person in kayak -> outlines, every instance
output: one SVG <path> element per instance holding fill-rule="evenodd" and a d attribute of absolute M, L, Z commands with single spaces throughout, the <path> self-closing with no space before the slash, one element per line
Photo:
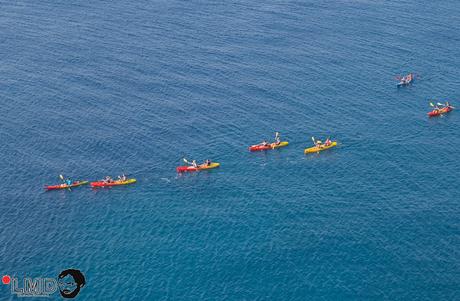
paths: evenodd
<path fill-rule="evenodd" d="M 103 181 L 103 182 L 108 183 L 112 183 L 113 181 L 113 180 L 110 176 L 106 176 Z"/>
<path fill-rule="evenodd" d="M 67 186 L 71 186 L 72 184 L 72 180 L 69 178 L 68 177 L 65 181 L 65 183 Z"/>
<path fill-rule="evenodd" d="M 400 83 L 398 84 L 402 85 L 406 85 L 410 83 L 412 81 L 413 77 L 412 73 L 408 73 L 410 74 L 404 76 L 400 78 L 399 77 Z"/>
<path fill-rule="evenodd" d="M 319 148 L 322 148 L 323 146 L 322 141 L 318 140 L 315 142 L 315 146 Z"/>
<path fill-rule="evenodd" d="M 204 163 L 200 164 L 199 167 L 206 167 L 210 166 L 212 162 L 210 161 L 212 160 L 206 159 Z"/>
<path fill-rule="evenodd" d="M 325 146 L 329 146 L 333 143 L 332 142 L 329 137 L 328 137 L 325 142 L 324 144 Z"/>
<path fill-rule="evenodd" d="M 258 145 L 263 146 L 267 146 L 268 144 L 269 143 L 265 140 L 264 140 Z"/>
<path fill-rule="evenodd" d="M 278 145 L 281 143 L 280 137 L 280 133 L 279 132 L 275 132 L 275 143 L 273 144 Z"/>
<path fill-rule="evenodd" d="M 183 158 L 183 161 L 191 167 L 196 168 L 198 167 L 198 163 L 197 165 L 196 160 L 192 160 L 192 162 L 190 162 L 185 158 Z"/>
<path fill-rule="evenodd" d="M 196 160 L 192 160 L 192 162 L 187 162 L 189 165 L 195 168 L 199 167 L 198 166 L 196 162 Z"/>
<path fill-rule="evenodd" d="M 123 182 L 127 180 L 127 178 L 125 174 L 120 175 L 122 176 L 118 176 L 119 181 L 122 181 Z"/>

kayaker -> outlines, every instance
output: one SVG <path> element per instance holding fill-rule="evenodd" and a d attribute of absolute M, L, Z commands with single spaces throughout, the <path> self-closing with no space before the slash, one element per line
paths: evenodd
<path fill-rule="evenodd" d="M 190 162 L 184 158 L 183 161 L 190 166 L 196 168 L 198 167 L 198 163 L 197 165 L 196 160 L 192 160 L 192 162 Z"/>
<path fill-rule="evenodd" d="M 70 178 L 68 178 L 65 180 L 65 185 L 66 183 L 69 187 L 72 183 L 72 182 Z"/>
<path fill-rule="evenodd" d="M 281 142 L 280 138 L 280 134 L 279 132 L 275 132 L 275 145 L 279 145 Z"/>
<path fill-rule="evenodd" d="M 113 181 L 113 180 L 110 176 L 106 176 L 103 181 L 103 182 L 108 183 L 112 183 Z"/>
<path fill-rule="evenodd" d="M 269 143 L 265 140 L 263 140 L 259 145 L 263 146 L 267 146 L 268 144 Z"/>
<path fill-rule="evenodd" d="M 122 176 L 118 176 L 118 178 L 119 180 L 124 182 L 124 180 L 125 182 L 127 178 L 126 178 L 125 174 L 122 174 Z"/>
<path fill-rule="evenodd" d="M 189 164 L 195 168 L 199 167 L 198 166 L 196 162 L 196 160 L 192 160 L 191 164 L 190 162 Z"/>
<path fill-rule="evenodd" d="M 199 167 L 206 167 L 211 165 L 211 160 L 207 159 L 203 162 L 205 163 L 200 164 Z"/>
<path fill-rule="evenodd" d="M 315 144 L 317 147 L 321 148 L 322 146 L 322 141 L 318 140 L 317 140 Z"/>
<path fill-rule="evenodd" d="M 333 143 L 332 142 L 329 138 L 330 137 L 328 137 L 325 142 L 324 144 L 325 146 L 329 146 Z"/>

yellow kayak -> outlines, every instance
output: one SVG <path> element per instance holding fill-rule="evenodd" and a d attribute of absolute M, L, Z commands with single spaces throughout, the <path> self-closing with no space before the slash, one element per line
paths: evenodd
<path fill-rule="evenodd" d="M 283 141 L 278 144 L 274 143 L 270 144 L 272 145 L 270 146 L 274 149 L 287 146 L 289 143 L 287 141 Z"/>
<path fill-rule="evenodd" d="M 287 146 L 289 144 L 287 141 L 283 141 L 278 144 L 274 143 L 269 144 L 265 145 L 259 145 L 261 144 L 249 146 L 249 150 L 252 151 L 261 151 L 274 149 Z"/>
<path fill-rule="evenodd" d="M 102 181 L 92 182 L 90 183 L 91 187 L 100 187 L 115 186 L 126 185 L 131 184 L 136 182 L 136 179 L 132 178 L 133 179 L 128 179 L 124 181 L 118 180 L 116 180 L 112 182 L 106 182 Z"/>
<path fill-rule="evenodd" d="M 205 170 L 212 169 L 216 168 L 220 166 L 220 163 L 214 162 L 208 165 L 198 165 L 197 167 L 189 166 L 180 166 L 176 168 L 177 172 L 187 172 Z"/>
<path fill-rule="evenodd" d="M 321 145 L 323 146 L 319 146 L 321 147 L 316 146 L 308 148 L 307 147 L 304 151 L 305 154 L 311 153 L 315 153 L 332 148 L 333 147 L 337 146 L 337 142 L 335 141 L 328 146 Z"/>

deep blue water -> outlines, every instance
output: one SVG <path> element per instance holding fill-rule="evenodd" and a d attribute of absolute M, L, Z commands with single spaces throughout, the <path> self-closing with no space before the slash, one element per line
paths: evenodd
<path fill-rule="evenodd" d="M 21 276 L 54 276 L 67 267 L 79 268 L 88 280 L 78 299 L 89 300 L 456 300 L 460 294 L 459 111 L 440 118 L 427 119 L 428 99 L 449 100 L 460 108 L 460 1 L 338 1 L 0 1 L 0 237 L 0 273 Z M 91 180 L 124 172 L 139 179 L 134 186 L 95 190 L 85 187 L 68 191 L 43 192 L 43 185 L 59 183 L 58 174 Z M 184 157 L 200 160 L 210 158 L 223 164 L 218 170 L 179 176 L 174 171 Z M 247 147 L 273 135 L 276 130 L 291 144 L 284 149 L 262 153 L 248 153 Z M 322 138 L 329 135 L 340 142 L 339 148 L 306 157 L 302 150 L 311 144 L 311 136 Z M 420 78 L 411 86 L 397 90 L 394 76 L 414 71 Z M 14 300 L 7 286 L 1 285 L 0 300 Z"/>

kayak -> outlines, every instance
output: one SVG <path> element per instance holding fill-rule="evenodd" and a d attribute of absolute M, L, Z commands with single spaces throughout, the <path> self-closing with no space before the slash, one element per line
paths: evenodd
<path fill-rule="evenodd" d="M 212 169 L 216 168 L 220 166 L 220 163 L 212 163 L 209 165 L 198 165 L 198 167 L 188 166 L 180 166 L 176 168 L 177 172 L 181 173 L 182 172 L 189 172 L 205 170 Z"/>
<path fill-rule="evenodd" d="M 445 107 L 441 109 L 437 110 L 434 110 L 428 113 L 428 116 L 431 117 L 442 115 L 442 114 L 447 113 L 453 110 L 453 108 L 449 106 L 450 107 Z"/>
<path fill-rule="evenodd" d="M 283 141 L 278 144 L 272 143 L 265 146 L 258 144 L 260 145 L 253 145 L 249 147 L 249 149 L 251 152 L 258 151 L 270 150 L 278 148 L 287 146 L 289 144 L 287 141 Z"/>
<path fill-rule="evenodd" d="M 101 187 L 118 186 L 131 184 L 136 182 L 136 179 L 132 178 L 133 179 L 128 179 L 124 181 L 118 180 L 116 180 L 112 182 L 99 181 L 93 182 L 90 183 L 91 187 Z"/>
<path fill-rule="evenodd" d="M 414 75 L 412 74 L 410 74 L 406 76 L 406 79 L 409 75 L 410 77 L 409 79 L 401 80 L 400 81 L 397 85 L 399 87 L 408 85 L 412 83 L 414 79 Z"/>
<path fill-rule="evenodd" d="M 409 80 L 411 81 L 402 81 L 397 84 L 398 87 L 405 86 L 411 84 L 413 80 Z"/>
<path fill-rule="evenodd" d="M 66 184 L 52 185 L 45 185 L 45 189 L 49 190 L 53 190 L 64 189 L 72 188 L 84 185 L 88 183 L 88 181 L 75 181 L 70 185 Z"/>
<path fill-rule="evenodd" d="M 332 148 L 333 147 L 337 146 L 337 142 L 335 141 L 328 146 L 324 146 L 320 147 L 316 146 L 308 148 L 307 147 L 304 151 L 305 154 L 311 153 L 315 153 Z"/>

